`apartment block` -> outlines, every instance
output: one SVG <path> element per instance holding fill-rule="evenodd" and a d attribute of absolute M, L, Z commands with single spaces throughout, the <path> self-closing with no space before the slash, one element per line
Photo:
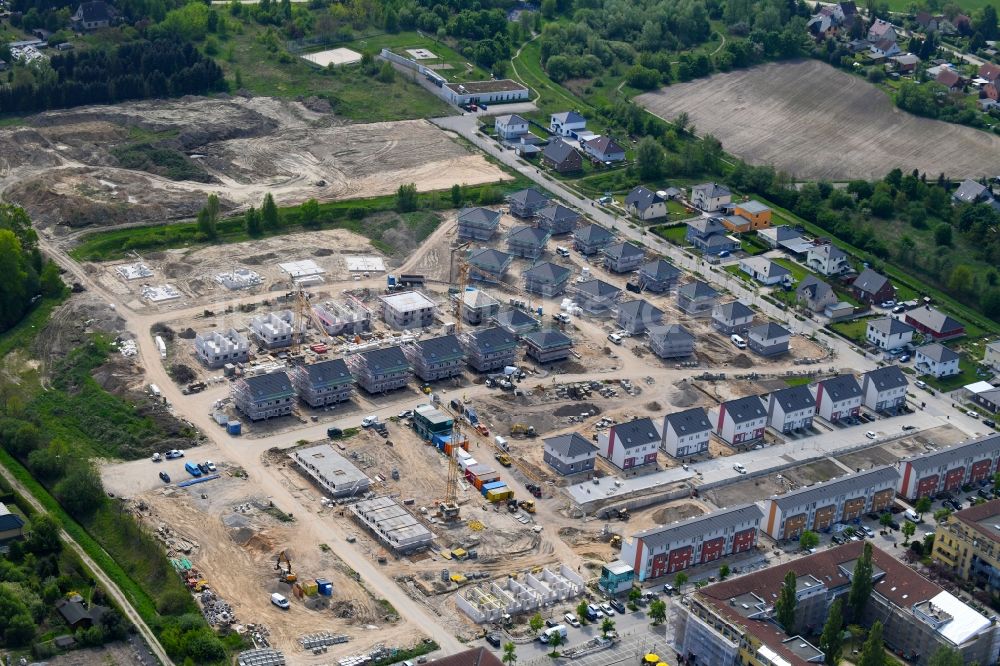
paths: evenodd
<path fill-rule="evenodd" d="M 301 400 L 313 408 L 318 408 L 351 400 L 354 380 L 347 366 L 346 362 L 342 359 L 333 359 L 305 365 L 295 365 L 289 371 L 290 379 Z"/>
<path fill-rule="evenodd" d="M 345 360 L 357 383 L 370 394 L 382 393 L 404 387 L 409 382 L 411 374 L 411 367 L 399 345 L 387 348 L 372 350 L 353 354 L 346 357 Z"/>
<path fill-rule="evenodd" d="M 238 410 L 253 421 L 265 420 L 291 414 L 296 396 L 295 391 L 287 374 L 282 371 L 267 374 L 245 377 L 236 380 L 231 386 L 231 395 Z"/>
<path fill-rule="evenodd" d="M 230 363 L 241 363 L 248 360 L 250 343 L 247 337 L 240 333 L 235 329 L 231 328 L 225 331 L 213 331 L 196 335 L 195 342 L 196 355 L 203 364 L 210 368 L 218 368 Z"/>
<path fill-rule="evenodd" d="M 910 501 L 926 496 L 931 497 L 942 491 L 952 491 L 966 484 L 974 484 L 988 479 L 1000 469 L 1000 434 L 993 434 L 900 461 L 900 477 L 898 489 L 899 495 Z"/>
<path fill-rule="evenodd" d="M 465 354 L 456 335 L 446 335 L 403 344 L 401 348 L 415 375 L 424 381 L 434 381 L 452 377 L 462 374 Z"/>

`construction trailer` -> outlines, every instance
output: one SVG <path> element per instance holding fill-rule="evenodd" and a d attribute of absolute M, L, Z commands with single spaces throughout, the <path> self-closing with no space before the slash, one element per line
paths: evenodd
<path fill-rule="evenodd" d="M 210 368 L 214 369 L 222 367 L 228 363 L 240 363 L 248 361 L 250 344 L 248 338 L 233 328 L 223 331 L 212 331 L 196 335 L 195 340 L 195 347 L 196 355 L 203 364 Z"/>
<path fill-rule="evenodd" d="M 311 407 L 319 408 L 347 401 L 351 399 L 354 380 L 346 363 L 343 359 L 334 359 L 310 364 L 294 366 L 289 372 L 291 380 L 301 400 Z"/>
<path fill-rule="evenodd" d="M 499 313 L 500 305 L 497 300 L 482 290 L 467 287 L 464 292 L 455 296 L 460 298 L 460 317 L 466 324 L 477 325 L 488 321 Z"/>
<path fill-rule="evenodd" d="M 303 472 L 312 478 L 326 493 L 335 498 L 363 496 L 370 488 L 370 479 L 354 465 L 340 454 L 328 443 L 294 451 L 290 456 Z"/>
<path fill-rule="evenodd" d="M 239 378 L 232 384 L 231 395 L 237 408 L 252 421 L 257 421 L 291 414 L 296 397 L 296 393 L 286 372 L 279 371 L 266 374 Z"/>
<path fill-rule="evenodd" d="M 380 296 L 382 318 L 389 327 L 398 330 L 402 330 L 428 327 L 432 325 L 437 311 L 437 304 L 422 292 L 418 291 L 405 291 Z"/>
<path fill-rule="evenodd" d="M 273 349 L 288 347 L 293 344 L 295 328 L 293 311 L 289 310 L 254 316 L 250 319 L 249 324 L 250 338 L 264 348 Z M 300 334 L 305 332 L 305 325 L 303 321 L 298 324 Z"/>
<path fill-rule="evenodd" d="M 458 607 L 475 622 L 479 624 L 498 622 L 506 615 L 514 615 L 528 613 L 546 606 L 570 600 L 584 594 L 585 582 L 574 570 L 561 563 L 557 572 L 545 567 L 537 573 L 527 573 L 520 579 L 513 576 L 469 587 L 456 597 Z"/>
<path fill-rule="evenodd" d="M 342 303 L 330 301 L 325 303 L 312 306 L 312 310 L 316 321 L 321 324 L 326 334 L 331 336 L 346 335 L 357 335 L 371 330 L 373 315 L 370 309 L 356 297 L 348 296 L 346 300 Z"/>
<path fill-rule="evenodd" d="M 350 511 L 355 520 L 364 527 L 384 545 L 400 555 L 429 547 L 435 536 L 402 506 L 390 497 L 377 497 L 372 499 L 360 501 L 350 506 Z"/>
<path fill-rule="evenodd" d="M 409 382 L 411 374 L 411 366 L 400 346 L 395 346 L 382 349 L 377 349 L 349 355 L 345 360 L 356 382 L 370 394 L 382 393 L 404 387 Z"/>
<path fill-rule="evenodd" d="M 413 426 L 416 433 L 427 441 L 431 441 L 437 436 L 449 436 L 452 432 L 454 422 L 452 417 L 429 404 L 421 404 L 414 409 Z"/>
<path fill-rule="evenodd" d="M 462 374 L 465 354 L 456 335 L 446 335 L 439 337 L 405 343 L 401 347 L 406 358 L 410 363 L 415 374 L 424 381 L 433 381 L 452 377 Z"/>
<path fill-rule="evenodd" d="M 517 337 L 501 327 L 493 327 L 485 329 L 466 332 L 460 338 L 461 344 L 465 350 L 468 364 L 478 372 L 489 372 L 502 369 L 507 366 L 511 366 L 516 362 L 518 347 Z"/>

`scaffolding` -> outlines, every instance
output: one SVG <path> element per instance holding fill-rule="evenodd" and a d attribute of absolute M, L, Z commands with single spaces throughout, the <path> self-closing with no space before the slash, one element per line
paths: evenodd
<path fill-rule="evenodd" d="M 412 366 L 414 373 L 424 381 L 433 381 L 461 375 L 463 369 L 465 354 L 455 335 L 447 335 L 420 341 L 411 341 L 401 345 L 402 351 Z"/>
<path fill-rule="evenodd" d="M 376 349 L 360 353 L 351 354 L 344 359 L 358 384 L 369 393 L 380 393 L 404 387 L 408 382 L 410 377 L 410 365 L 400 347 L 396 346 L 382 349 Z"/>
<path fill-rule="evenodd" d="M 312 306 L 313 313 L 327 335 L 333 336 L 344 335 L 357 335 L 371 330 L 373 316 L 371 310 L 355 297 L 348 295 L 343 303 L 339 303 L 331 301 L 325 303 Z"/>
<path fill-rule="evenodd" d="M 558 573 L 546 567 L 536 573 L 527 573 L 522 580 L 511 576 L 500 582 L 493 581 L 468 588 L 456 598 L 457 606 L 475 622 L 480 624 L 500 621 L 504 616 L 530 612 L 544 606 L 566 601 L 582 595 L 585 589 L 585 582 L 578 574 L 565 564 L 561 564 Z"/>

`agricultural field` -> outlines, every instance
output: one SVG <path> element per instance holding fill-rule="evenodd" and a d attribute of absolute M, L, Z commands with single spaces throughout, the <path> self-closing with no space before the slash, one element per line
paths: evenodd
<path fill-rule="evenodd" d="M 635 100 L 654 114 L 668 120 L 687 112 L 698 133 L 715 135 L 728 152 L 756 165 L 771 165 L 798 178 L 839 180 L 880 178 L 894 167 L 933 174 L 944 173 L 952 178 L 979 177 L 991 172 L 1000 156 L 1000 137 L 978 130 L 911 115 L 896 108 L 889 97 L 869 83 L 814 60 L 787 63 L 774 63 L 679 84 L 638 96 Z"/>

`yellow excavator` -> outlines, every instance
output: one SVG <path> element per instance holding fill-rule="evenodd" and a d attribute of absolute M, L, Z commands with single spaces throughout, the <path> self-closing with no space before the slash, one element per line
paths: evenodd
<path fill-rule="evenodd" d="M 297 582 L 297 575 L 293 573 L 292 568 L 291 561 L 286 551 L 283 550 L 278 554 L 276 559 L 275 570 L 279 571 L 279 581 L 291 584 Z M 282 566 L 284 564 L 287 569 Z"/>

